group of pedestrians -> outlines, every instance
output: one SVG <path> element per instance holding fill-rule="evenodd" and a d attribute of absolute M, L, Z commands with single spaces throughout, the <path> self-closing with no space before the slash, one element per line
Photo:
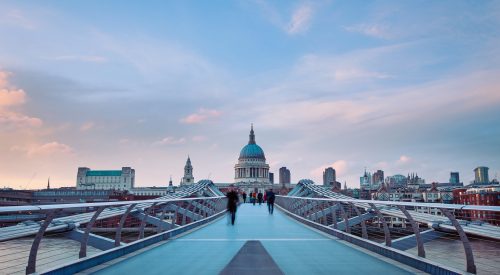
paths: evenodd
<path fill-rule="evenodd" d="M 269 214 L 273 214 L 275 198 L 275 194 L 271 188 L 264 193 L 260 192 L 252 192 L 247 196 L 246 192 L 242 192 L 241 196 L 243 200 L 243 203 L 247 203 L 247 198 L 249 198 L 249 203 L 262 205 L 263 201 L 267 203 L 268 209 Z M 231 224 L 234 225 L 239 198 L 238 192 L 232 189 L 226 194 L 228 200 L 227 201 L 227 209 L 230 216 Z"/>

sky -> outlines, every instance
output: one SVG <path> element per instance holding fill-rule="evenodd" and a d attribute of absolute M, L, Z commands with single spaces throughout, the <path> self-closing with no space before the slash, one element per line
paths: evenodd
<path fill-rule="evenodd" d="M 234 182 L 234 166 L 241 149 L 248 141 L 250 123 L 254 124 L 257 142 L 263 149 L 276 181 L 279 167 L 286 166 L 291 170 L 292 182 L 307 178 L 321 184 L 323 169 L 332 165 L 337 171 L 337 180 L 356 188 L 364 171 L 384 170 L 386 175 L 417 173 L 428 182 L 448 182 L 450 171 L 458 171 L 466 184 L 474 179 L 473 168 L 487 165 L 492 179 L 500 170 L 500 1 L 280 1 L 251 0 L 221 1 L 3 1 L 0 6 L 0 186 L 27 189 L 43 188 L 50 176 L 52 187 L 75 186 L 77 168 L 82 166 L 97 170 L 115 170 L 127 165 L 136 169 L 136 186 L 166 186 L 171 175 L 175 184 L 179 183 L 187 156 L 192 158 L 195 180 L 210 178 L 216 182 Z"/>

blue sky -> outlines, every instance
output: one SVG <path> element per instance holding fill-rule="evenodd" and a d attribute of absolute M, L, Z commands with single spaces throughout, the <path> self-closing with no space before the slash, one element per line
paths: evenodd
<path fill-rule="evenodd" d="M 78 165 L 97 169 L 115 169 L 125 165 L 135 167 L 139 186 L 166 185 L 170 175 L 178 183 L 187 154 L 191 155 L 196 180 L 209 177 L 217 182 L 231 182 L 239 151 L 247 141 L 250 122 L 254 123 L 258 142 L 263 147 L 273 172 L 285 165 L 291 169 L 293 181 L 308 177 L 320 183 L 322 169 L 333 164 L 340 180 L 355 188 L 365 167 L 370 171 L 381 169 L 388 175 L 416 172 L 428 181 L 448 181 L 450 171 L 460 171 L 463 182 L 473 180 L 473 168 L 483 165 L 490 167 L 491 179 L 500 171 L 500 90 L 500 3 L 496 1 L 158 1 L 137 2 L 109 1 L 1 1 L 0 9 L 0 186 L 35 188 L 43 186 L 50 175 L 54 186 L 73 186 Z"/>

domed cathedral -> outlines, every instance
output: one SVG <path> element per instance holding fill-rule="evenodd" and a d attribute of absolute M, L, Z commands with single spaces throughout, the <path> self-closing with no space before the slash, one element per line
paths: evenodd
<path fill-rule="evenodd" d="M 267 189 L 273 187 L 269 180 L 269 165 L 267 164 L 264 152 L 260 146 L 256 144 L 255 135 L 252 123 L 248 144 L 241 149 L 237 164 L 235 166 L 235 185 L 246 192 L 257 191 L 263 192 Z"/>

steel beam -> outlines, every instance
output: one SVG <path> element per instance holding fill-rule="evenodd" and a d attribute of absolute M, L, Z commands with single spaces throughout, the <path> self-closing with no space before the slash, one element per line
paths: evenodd
<path fill-rule="evenodd" d="M 141 221 L 140 228 L 139 236 L 138 239 L 140 239 L 144 238 L 144 229 L 146 224 L 146 220 L 147 220 L 149 215 L 151 211 L 152 210 L 153 210 L 157 203 L 153 203 L 150 207 L 146 209 L 145 213 L 144 213 L 145 215 Z"/>

